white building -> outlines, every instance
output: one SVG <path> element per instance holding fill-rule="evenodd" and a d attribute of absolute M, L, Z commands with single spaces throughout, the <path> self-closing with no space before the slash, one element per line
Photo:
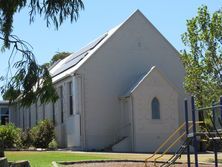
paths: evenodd
<path fill-rule="evenodd" d="M 11 117 L 9 116 L 11 116 L 10 111 L 9 102 L 7 101 L 0 101 L 0 125 L 4 125 L 8 123 L 9 123 Z"/>
<path fill-rule="evenodd" d="M 55 122 L 57 139 L 60 145 L 64 147 L 70 147 L 81 150 L 98 150 L 110 147 L 115 151 L 144 152 L 150 152 L 155 150 L 164 140 L 183 120 L 183 100 L 185 96 L 183 85 L 185 72 L 177 51 L 160 33 L 147 19 L 147 18 L 138 10 L 123 23 L 104 34 L 88 45 L 77 52 L 72 54 L 59 62 L 50 69 L 53 81 L 60 98 L 55 104 L 49 104 L 41 105 L 37 103 L 26 109 L 21 109 L 17 108 L 13 114 L 14 121 L 17 126 L 25 129 L 33 126 L 38 121 L 44 119 L 50 119 Z"/>

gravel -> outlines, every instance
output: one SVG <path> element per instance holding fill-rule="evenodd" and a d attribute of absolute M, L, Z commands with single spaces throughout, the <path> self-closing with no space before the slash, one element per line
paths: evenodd
<path fill-rule="evenodd" d="M 66 167 L 145 167 L 144 162 L 98 162 L 92 163 L 94 162 L 91 162 L 87 163 L 77 163 L 63 166 Z M 199 167 L 214 167 L 214 164 L 199 164 Z M 187 167 L 187 164 L 173 164 L 175 165 L 170 165 L 173 167 Z M 147 167 L 154 167 L 153 163 L 149 163 L 148 165 L 147 163 Z M 217 165 L 220 167 L 222 167 L 222 165 Z M 162 164 L 158 164 L 159 167 Z M 190 165 L 193 167 L 194 167 L 194 165 Z"/>

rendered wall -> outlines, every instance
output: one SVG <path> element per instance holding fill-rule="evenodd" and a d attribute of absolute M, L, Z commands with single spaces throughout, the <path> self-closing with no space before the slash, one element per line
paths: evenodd
<path fill-rule="evenodd" d="M 154 65 L 158 67 L 170 81 L 177 86 L 180 94 L 179 100 L 183 100 L 184 96 L 183 84 L 184 74 L 184 70 L 178 54 L 168 43 L 138 11 L 124 24 L 120 28 L 102 47 L 83 64 L 77 72 L 84 78 L 84 90 L 85 122 L 86 126 L 85 130 L 86 134 L 86 149 L 101 149 L 110 145 L 120 138 L 120 134 L 119 130 L 121 122 L 120 117 L 120 102 L 118 97 L 124 94 L 138 77 L 149 69 Z M 181 103 L 177 109 L 180 111 L 184 108 Z"/>
<path fill-rule="evenodd" d="M 70 116 L 69 94 L 70 96 L 69 83 L 73 82 L 71 76 L 59 82 L 54 84 L 56 89 L 59 95 L 59 89 L 62 85 L 63 93 L 63 122 L 62 124 L 61 115 L 61 104 L 60 97 L 54 105 L 55 119 L 55 128 L 56 138 L 58 142 L 61 147 L 72 147 L 76 146 L 80 147 L 81 146 L 80 135 L 80 114 L 76 115 L 75 117 L 71 115 Z M 29 107 L 27 108 L 19 107 L 19 104 L 15 104 L 11 107 L 13 108 L 11 116 L 11 121 L 16 124 L 16 126 L 21 128 L 25 130 L 26 129 L 35 126 L 37 122 L 41 121 L 44 118 L 53 121 L 53 105 L 52 103 L 44 104 L 40 104 L 40 101 L 38 101 L 37 104 L 33 104 Z M 76 96 L 75 101 L 79 100 Z M 74 87 L 78 89 L 78 86 Z M 75 92 L 75 89 L 71 90 Z M 29 117 L 29 111 L 31 115 Z M 75 108 L 75 106 L 72 107 Z M 28 119 L 31 118 L 31 120 Z"/>
<path fill-rule="evenodd" d="M 134 119 L 133 117 L 134 125 L 134 151 L 138 152 L 155 151 L 167 138 L 174 130 L 178 128 L 179 123 L 178 116 L 178 94 L 174 88 L 154 69 L 149 75 L 139 86 L 135 91 L 132 96 L 133 96 L 133 113 Z M 152 114 L 151 105 L 152 101 L 155 97 L 159 100 L 160 108 L 160 119 L 152 119 Z"/>
<path fill-rule="evenodd" d="M 128 21 L 121 26 L 114 35 L 85 62 L 78 70 L 76 73 L 80 75 L 81 79 L 81 83 L 78 84 L 82 88 L 81 95 L 78 99 L 82 100 L 80 107 L 81 107 L 81 125 L 80 127 L 82 131 L 81 138 L 81 144 L 84 148 L 89 150 L 94 149 L 102 149 L 113 144 L 121 138 L 122 133 L 120 130 L 122 125 L 121 122 L 121 107 L 119 97 L 124 94 L 137 79 L 142 74 L 153 66 L 157 66 L 172 83 L 177 86 L 179 93 L 178 99 L 179 103 L 178 108 L 181 121 L 183 120 L 183 105 L 184 91 L 182 85 L 184 77 L 184 70 L 178 54 L 169 44 L 153 27 L 144 17 L 140 12 L 136 12 Z M 70 77 L 55 84 L 55 87 L 63 86 L 63 100 L 64 122 L 61 124 L 61 108 L 59 100 L 55 103 L 56 131 L 57 137 L 62 146 L 68 146 L 65 123 L 68 117 L 69 117 L 67 83 L 72 80 Z M 20 111 L 18 119 L 19 125 L 21 127 L 23 119 L 22 111 Z M 42 119 L 41 105 L 38 104 L 38 120 Z M 35 115 L 32 111 L 32 127 L 35 123 Z M 31 106 L 31 111 L 35 110 L 35 106 Z M 46 117 L 50 116 L 50 114 L 46 112 Z M 69 130 L 73 128 L 71 125 Z M 47 110 L 51 108 L 50 106 Z"/>

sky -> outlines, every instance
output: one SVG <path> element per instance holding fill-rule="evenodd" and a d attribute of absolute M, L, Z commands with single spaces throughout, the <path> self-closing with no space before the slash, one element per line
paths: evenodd
<path fill-rule="evenodd" d="M 47 28 L 44 19 L 37 17 L 34 23 L 29 24 L 28 10 L 24 10 L 14 16 L 13 33 L 17 35 L 17 36 L 31 44 L 38 63 L 42 64 L 50 61 L 51 57 L 58 52 L 66 51 L 71 52 L 77 51 L 82 47 L 102 34 L 124 21 L 135 11 L 139 9 L 148 19 L 178 51 L 182 50 L 184 46 L 181 41 L 181 34 L 186 31 L 186 20 L 196 16 L 198 7 L 202 5 L 207 5 L 210 12 L 217 10 L 222 7 L 221 1 L 217 0 L 139 0 L 114 0 L 110 1 L 98 0 L 82 0 L 85 6 L 84 10 L 80 12 L 80 16 L 77 22 L 70 23 L 67 19 L 57 31 L 53 26 Z M 7 64 L 10 52 L 0 53 L 0 76 L 5 75 L 7 71 L 8 64 Z"/>

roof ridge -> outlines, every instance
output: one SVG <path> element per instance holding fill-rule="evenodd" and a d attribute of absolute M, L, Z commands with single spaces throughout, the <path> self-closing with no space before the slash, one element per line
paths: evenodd
<path fill-rule="evenodd" d="M 101 46 L 105 44 L 107 40 L 108 40 L 122 27 L 132 18 L 137 14 L 143 14 L 138 9 L 130 15 L 126 20 L 116 26 L 112 28 L 108 31 L 91 42 L 90 42 L 86 45 L 76 52 L 72 54 L 73 55 L 75 55 L 77 53 L 82 53 L 79 51 L 84 50 L 85 47 L 86 49 L 86 54 L 82 54 L 83 56 L 80 55 L 73 59 L 73 61 L 80 59 L 78 62 L 74 62 L 73 65 L 72 65 L 68 67 L 67 68 L 63 67 L 68 60 L 69 60 L 71 56 L 72 55 L 68 56 L 65 61 L 62 61 L 55 66 L 55 67 L 51 69 L 51 74 L 54 79 L 52 80 L 56 81 L 61 79 L 67 76 L 67 75 L 71 75 L 73 73 L 79 68 L 94 54 L 98 51 Z M 93 46 L 91 50 L 87 49 L 89 46 L 94 44 L 99 38 L 104 37 L 102 40 L 97 43 Z M 60 76 L 58 75 L 63 74 Z M 106 35 L 105 38 L 104 35 L 105 35 Z M 79 58 L 80 57 L 82 58 Z M 76 68 L 73 68 L 74 67 Z"/>

